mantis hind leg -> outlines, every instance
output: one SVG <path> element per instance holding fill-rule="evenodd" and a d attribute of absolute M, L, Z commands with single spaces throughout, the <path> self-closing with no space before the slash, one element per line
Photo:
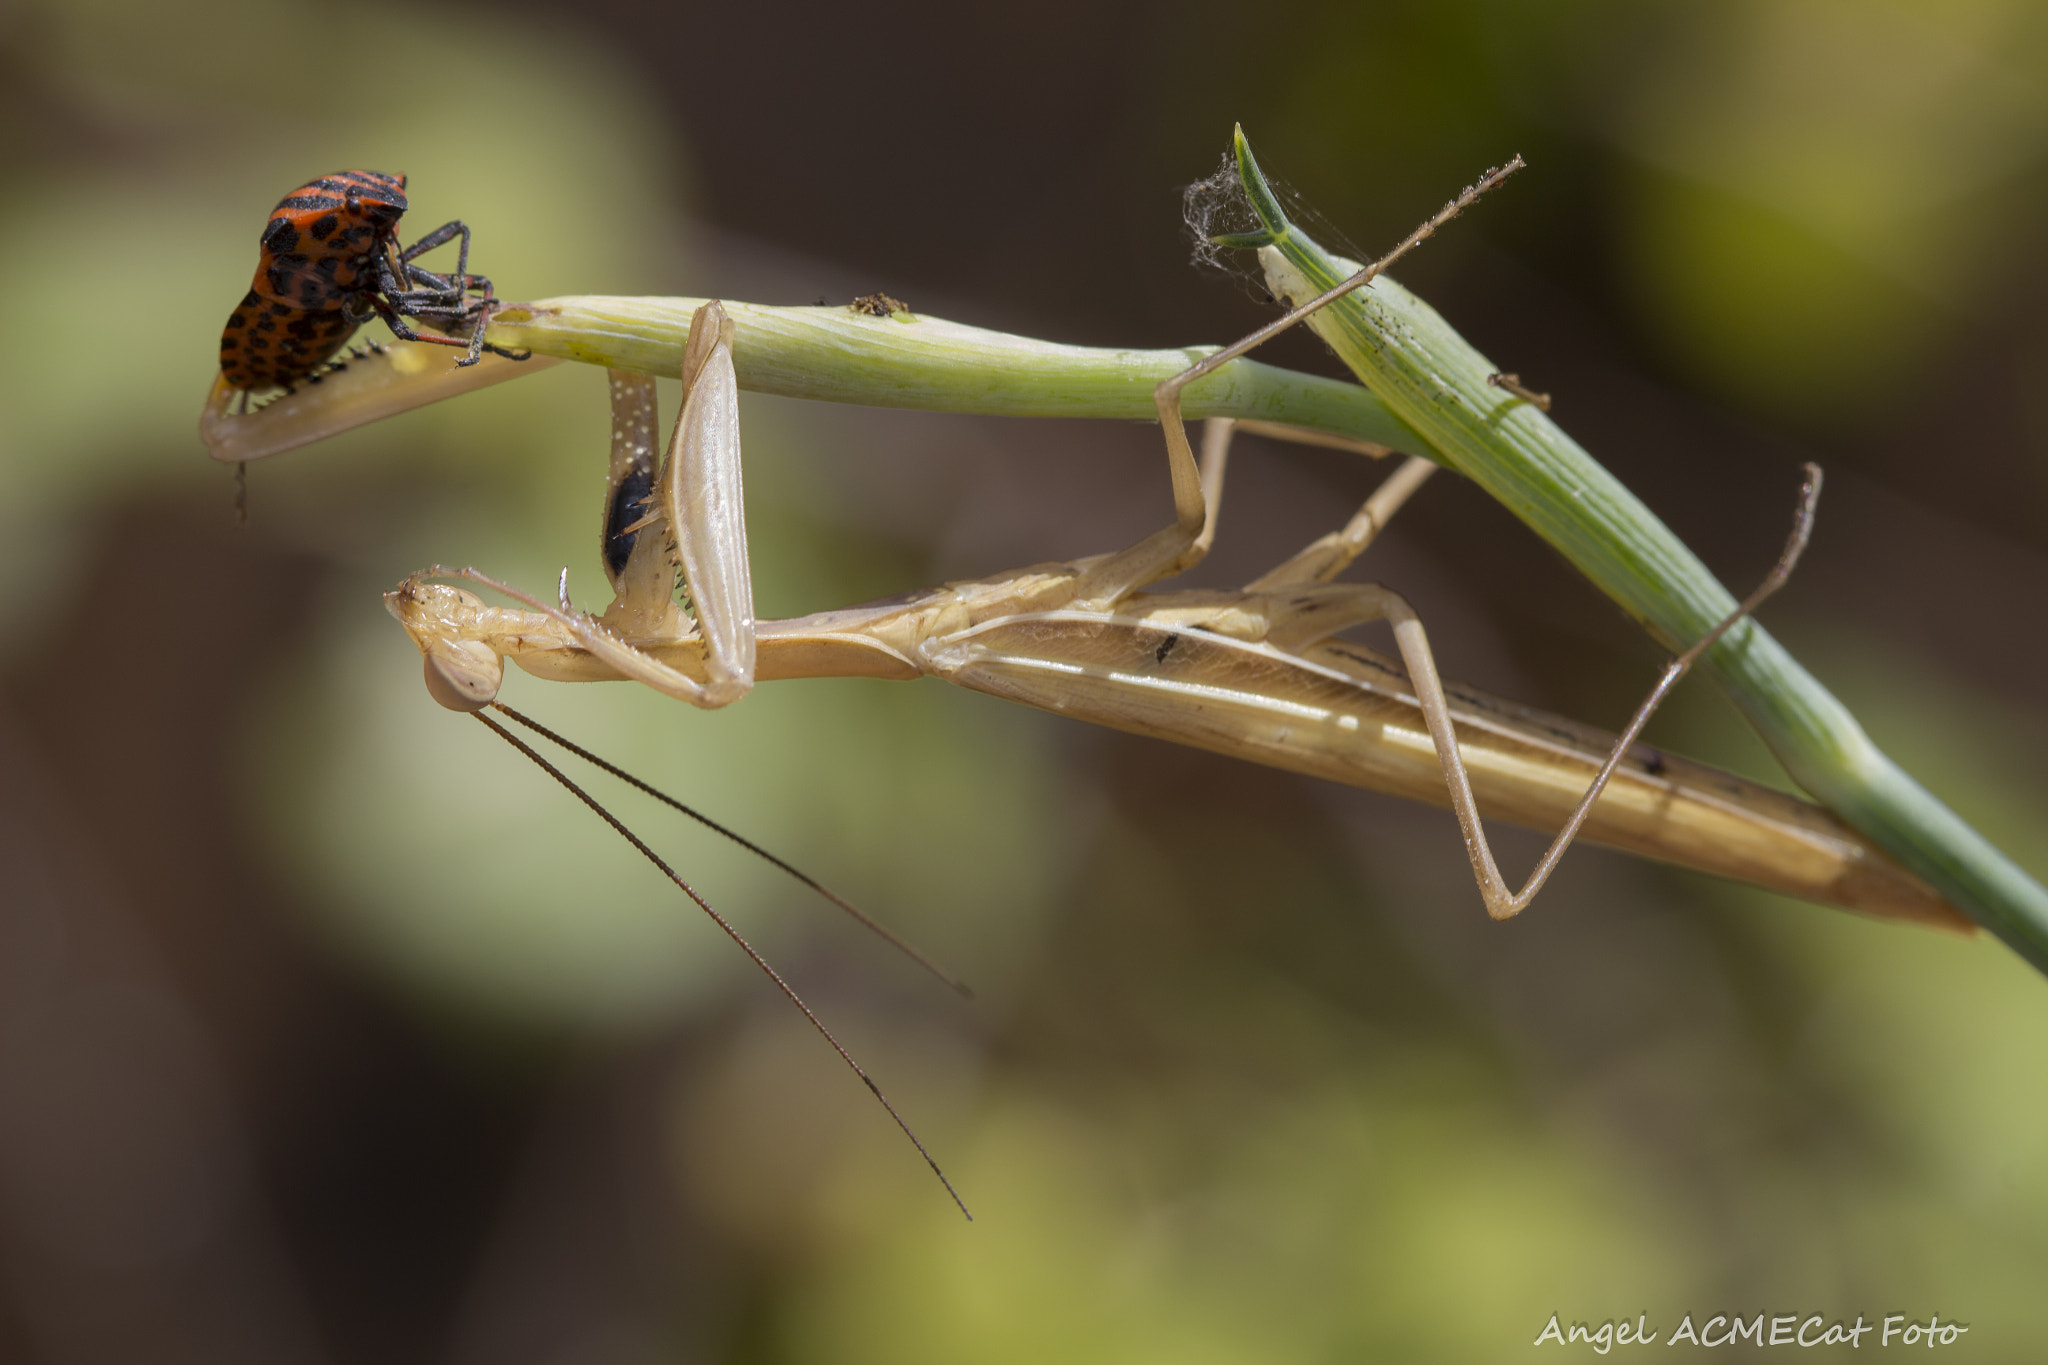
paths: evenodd
<path fill-rule="evenodd" d="M 1299 652 L 1344 629 L 1382 619 L 1390 625 L 1443 773 L 1481 894 L 1489 915 L 1498 920 L 1514 917 L 1534 899 L 1592 812 L 1593 807 L 1659 705 L 1700 656 L 1753 613 L 1789 577 L 1809 539 L 1821 483 L 1820 469 L 1809 463 L 1792 532 L 1779 559 L 1764 581 L 1715 628 L 1672 660 L 1616 740 L 1603 765 L 1519 892 L 1511 890 L 1500 872 L 1481 823 L 1470 779 L 1458 746 L 1444 689 L 1424 627 L 1411 606 L 1396 593 L 1375 584 L 1337 585 L 1296 578 L 1291 593 L 1284 582 L 1263 589 L 1270 597 L 1264 642 L 1289 652 Z M 1329 556 L 1315 557 L 1321 540 L 1266 578 L 1279 578 L 1292 567 L 1326 563 Z M 1401 470 L 1382 487 L 1398 490 Z M 1370 499 L 1353 526 L 1373 508 Z"/>

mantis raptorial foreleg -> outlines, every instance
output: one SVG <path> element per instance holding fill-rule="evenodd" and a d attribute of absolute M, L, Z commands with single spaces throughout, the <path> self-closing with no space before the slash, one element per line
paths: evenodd
<path fill-rule="evenodd" d="M 434 576 L 461 577 L 505 594 L 543 615 L 564 637 L 625 676 L 697 707 L 719 708 L 743 697 L 754 682 L 756 650 L 750 564 L 746 539 L 736 381 L 731 358 L 732 323 L 714 300 L 694 316 L 682 368 L 684 399 L 663 464 L 655 469 L 651 446 L 657 417 L 653 379 L 617 370 L 611 373 L 613 427 L 602 551 L 616 599 L 600 618 L 570 606 L 565 569 L 555 606 L 473 570 L 436 571 Z M 499 673 L 493 660 L 451 638 L 422 644 L 431 694 L 451 709 L 478 710 L 495 698 Z M 648 649 L 694 638 L 705 645 L 701 679 L 665 664 Z M 690 596 L 695 620 L 685 617 L 673 599 L 678 569 Z"/>

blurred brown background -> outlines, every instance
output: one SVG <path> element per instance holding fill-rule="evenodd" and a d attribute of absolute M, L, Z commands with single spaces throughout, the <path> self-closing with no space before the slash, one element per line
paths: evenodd
<path fill-rule="evenodd" d="M 604 385 L 570 366 L 253 469 L 247 530 L 192 432 L 219 336 L 275 198 L 311 176 L 354 165 L 410 174 L 416 232 L 460 214 L 503 293 L 666 292 L 801 304 L 885 289 L 925 313 L 1067 341 L 1154 346 L 1226 341 L 1268 315 L 1236 282 L 1190 268 L 1177 188 L 1214 168 L 1234 122 L 1335 229 L 1369 252 L 1514 151 L 1532 166 L 1402 272 L 1499 364 L 1557 397 L 1556 415 L 1739 588 L 1776 552 L 1806 457 L 1829 469 L 1817 543 L 1768 621 L 1908 767 L 2038 875 L 2048 726 L 2036 610 L 2047 586 L 2048 12 L 2030 0 L 1082 5 L 347 5 L 19 0 L 0 4 L 0 1256 L 0 1359 L 45 1362 L 1215 1361 L 1517 1358 L 1548 1320 L 1754 1312 L 1963 1319 L 1968 1359 L 2034 1359 L 2048 1249 L 2048 993 L 2001 947 L 1883 926 L 1583 849 L 1522 921 L 1486 924 L 1450 816 L 1011 710 L 931 684 L 779 683 L 716 715 L 619 688 L 509 687 L 510 699 L 704 805 L 896 924 L 980 988 L 962 1004 L 760 868 L 622 797 L 618 802 L 788 973 L 905 1110 L 980 1217 L 965 1226 L 880 1111 L 717 933 L 516 757 L 430 703 L 378 592 L 437 559 L 595 594 Z M 1168 514 L 1157 433 L 1146 427 L 991 421 L 754 401 L 745 414 L 761 609 L 784 615 L 1129 542 Z M 1364 567 L 1417 601 L 1452 675 L 1592 722 L 1618 723 L 1654 674 L 1656 651 L 1506 514 L 1444 479 L 1395 525 Z M 1207 582 L 1240 582 L 1341 520 L 1378 475 L 1332 453 L 1253 446 L 1240 458 Z M 1772 763 L 1703 684 L 1658 722 L 1663 743 L 1771 779 Z M 1305 335 L 1267 358 L 1336 372 Z"/>

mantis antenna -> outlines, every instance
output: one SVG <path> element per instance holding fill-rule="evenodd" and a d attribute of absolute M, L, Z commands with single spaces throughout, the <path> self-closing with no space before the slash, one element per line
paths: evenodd
<path fill-rule="evenodd" d="M 678 799 L 667 794 L 502 702 L 492 701 L 492 708 L 511 720 L 761 858 L 820 895 L 872 933 L 881 938 L 965 998 L 973 998 L 974 992 L 966 983 L 954 977 L 903 938 L 794 865 Z"/>
<path fill-rule="evenodd" d="M 939 1165 L 881 1089 L 804 1000 L 731 923 L 642 840 L 593 797 L 537 751 L 481 711 L 475 711 L 476 718 L 570 792 L 612 828 L 698 906 L 731 939 L 790 1002 L 794 1004 L 875 1097 L 919 1153 L 968 1221 L 973 1221 L 972 1214 Z"/>

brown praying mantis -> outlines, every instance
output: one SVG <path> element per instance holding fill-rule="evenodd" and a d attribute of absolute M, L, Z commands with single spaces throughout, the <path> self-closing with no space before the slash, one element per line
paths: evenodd
<path fill-rule="evenodd" d="M 428 690 L 443 706 L 476 713 L 578 794 L 574 784 L 489 718 L 508 656 L 533 675 L 563 681 L 631 680 L 702 708 L 735 703 L 758 681 L 800 677 L 938 678 L 1058 713 L 1303 773 L 1450 806 L 1460 824 L 1485 908 L 1499 920 L 1521 911 L 1578 837 L 1828 904 L 1951 928 L 1970 927 L 1935 891 L 1819 807 L 1703 765 L 1634 747 L 1652 711 L 1697 658 L 1786 579 L 1807 539 L 1820 480 L 1812 469 L 1786 553 L 1755 593 L 1675 659 L 1619 737 L 1441 681 L 1422 621 L 1399 594 L 1376 584 L 1335 582 L 1435 469 L 1428 460 L 1407 457 L 1346 524 L 1237 590 L 1159 591 L 1153 586 L 1199 563 L 1215 539 L 1231 439 L 1238 428 L 1329 443 L 1333 438 L 1261 419 L 1207 416 L 1199 459 L 1184 427 L 1183 397 L 1253 348 L 1376 276 L 1484 192 L 1483 180 L 1363 272 L 1232 346 L 1179 366 L 1151 394 L 1165 438 L 1175 521 L 1123 550 L 942 585 L 885 601 L 780 620 L 755 620 L 746 537 L 736 359 L 766 315 L 837 312 L 691 302 L 679 366 L 685 398 L 659 459 L 654 378 L 645 370 L 611 364 L 612 429 L 602 556 L 615 598 L 600 615 L 571 606 L 565 569 L 552 603 L 473 569 L 436 567 L 409 577 L 385 600 L 422 652 Z M 247 415 L 229 413 L 230 391 L 217 384 L 201 428 L 218 459 L 244 461 L 534 368 L 494 358 L 469 371 L 401 343 Z M 509 305 L 491 323 L 508 344 L 576 353 L 598 329 L 569 330 L 607 301 Z M 1550 847 L 1519 891 L 1500 874 L 1481 821 L 1488 816 L 1557 832 Z M 953 324 L 853 315 L 828 320 L 887 353 L 905 331 Z M 1346 629 L 1382 621 L 1391 626 L 1399 661 L 1339 637 Z M 794 993 L 721 917 L 719 923 L 831 1039 Z M 1377 457 L 1391 453 L 1385 442 L 1337 438 L 1335 442 Z M 519 605 L 492 607 L 468 587 L 494 591 Z M 592 802 L 648 858 L 656 856 Z"/>
<path fill-rule="evenodd" d="M 1440 681 L 1423 625 L 1401 597 L 1380 585 L 1333 583 L 1435 468 L 1417 457 L 1403 462 L 1347 524 L 1238 591 L 1147 592 L 1148 586 L 1194 565 L 1213 542 L 1232 425 L 1210 418 L 1199 467 L 1184 435 L 1169 444 L 1178 515 L 1175 524 L 1120 552 L 952 583 L 885 602 L 776 621 L 753 620 L 742 510 L 729 318 L 715 301 L 697 310 L 685 370 L 688 396 L 660 470 L 653 462 L 653 381 L 615 371 L 607 560 L 616 598 L 601 616 L 550 603 L 472 569 L 434 568 L 406 580 L 386 601 L 423 653 L 429 692 L 451 709 L 478 710 L 495 700 L 506 656 L 537 676 L 563 681 L 633 680 L 702 708 L 731 704 L 757 681 L 801 677 L 937 678 L 1076 718 L 1453 806 L 1463 829 L 1485 907 L 1497 919 L 1526 907 L 1576 835 L 1862 910 L 1944 920 L 1937 898 L 1806 804 L 1675 757 L 1629 753 L 1637 732 L 1700 647 L 1687 651 L 1619 739 Z M 1506 885 L 1484 836 L 1480 792 L 1487 811 L 1560 832 L 1520 892 Z M 1383 619 L 1392 624 L 1402 663 L 1336 637 L 1347 628 Z M 523 609 L 496 608 L 440 579 L 461 580 L 517 600 Z M 674 556 L 694 610 L 686 614 L 674 600 Z"/>

